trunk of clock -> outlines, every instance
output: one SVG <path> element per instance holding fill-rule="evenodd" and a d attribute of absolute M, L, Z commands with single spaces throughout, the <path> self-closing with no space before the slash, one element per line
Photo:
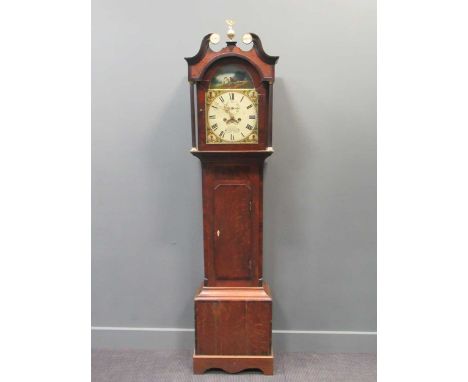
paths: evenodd
<path fill-rule="evenodd" d="M 272 153 L 265 151 L 241 152 L 237 151 L 197 152 L 192 153 L 200 158 L 202 166 L 204 241 L 204 262 L 205 280 L 195 296 L 195 338 L 194 373 L 201 373 L 210 368 L 221 368 L 229 372 L 237 372 L 246 368 L 259 368 L 266 374 L 272 374 L 273 357 L 271 347 L 272 298 L 268 287 L 262 280 L 263 171 L 264 159 Z"/>

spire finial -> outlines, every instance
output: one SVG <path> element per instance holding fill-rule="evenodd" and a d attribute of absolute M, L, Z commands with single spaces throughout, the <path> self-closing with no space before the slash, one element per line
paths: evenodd
<path fill-rule="evenodd" d="M 233 41 L 233 40 L 235 36 L 235 32 L 233 28 L 233 25 L 235 25 L 235 21 L 231 19 L 225 19 L 226 23 L 228 26 L 227 37 L 231 40 L 229 41 Z"/>

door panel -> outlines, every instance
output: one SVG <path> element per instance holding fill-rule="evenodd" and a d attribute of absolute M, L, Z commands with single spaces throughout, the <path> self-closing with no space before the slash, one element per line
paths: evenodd
<path fill-rule="evenodd" d="M 216 278 L 220 280 L 247 280 L 251 278 L 252 225 L 251 206 L 251 188 L 246 184 L 218 184 L 214 190 L 214 230 L 213 234 L 214 248 L 214 258 Z"/>

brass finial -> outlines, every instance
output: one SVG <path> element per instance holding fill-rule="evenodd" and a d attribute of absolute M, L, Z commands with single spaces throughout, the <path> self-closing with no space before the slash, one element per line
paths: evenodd
<path fill-rule="evenodd" d="M 230 19 L 225 19 L 226 23 L 228 26 L 227 36 L 232 42 L 235 36 L 235 32 L 233 28 L 233 26 L 235 23 L 235 21 Z"/>

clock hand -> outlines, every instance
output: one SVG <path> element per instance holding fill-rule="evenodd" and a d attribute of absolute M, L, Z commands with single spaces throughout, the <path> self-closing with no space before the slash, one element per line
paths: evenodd
<path fill-rule="evenodd" d="M 231 110 L 231 109 L 228 104 L 224 105 L 224 111 L 228 113 L 229 115 L 229 119 L 225 122 L 227 123 L 234 122 L 238 123 L 237 122 L 232 111 Z"/>
<path fill-rule="evenodd" d="M 229 104 L 224 104 L 222 108 L 229 116 L 229 119 L 225 118 L 223 118 L 223 121 L 227 124 L 233 123 L 237 124 L 239 123 L 241 119 L 240 118 L 236 119 L 232 110 L 233 108 L 234 107 L 230 107 Z"/>
<path fill-rule="evenodd" d="M 225 104 L 224 105 L 224 110 L 225 112 L 230 114 L 230 110 L 229 105 Z"/>

